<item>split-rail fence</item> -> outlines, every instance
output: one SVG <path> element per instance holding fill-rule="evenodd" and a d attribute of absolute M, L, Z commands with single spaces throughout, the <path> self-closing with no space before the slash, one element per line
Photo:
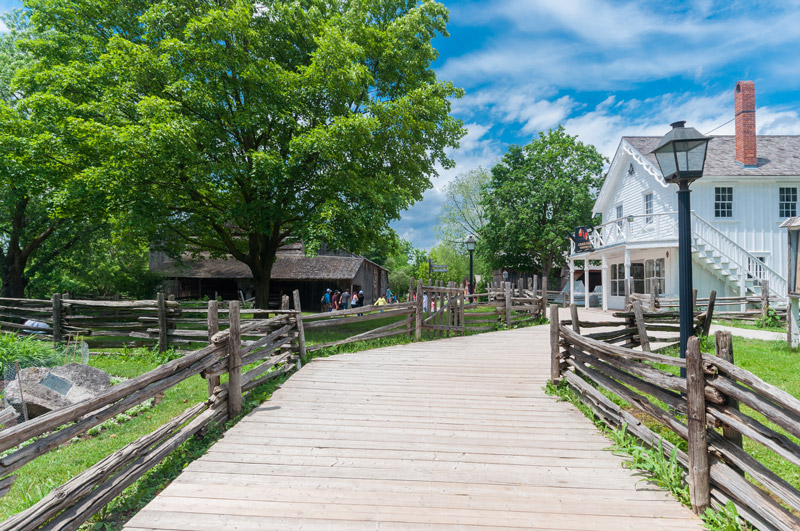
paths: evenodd
<path fill-rule="evenodd" d="M 293 292 L 293 310 L 287 295 L 282 298 L 280 310 L 269 310 L 276 316 L 265 319 L 243 319 L 239 301 L 230 301 L 225 309 L 215 300 L 209 301 L 203 312 L 195 311 L 191 315 L 204 315 L 205 330 L 172 330 L 172 335 L 186 341 L 198 341 L 200 332 L 207 345 L 137 377 L 111 387 L 95 397 L 15 425 L 11 421 L 17 415 L 12 408 L 0 412 L 0 448 L 0 498 L 8 493 L 20 468 L 90 430 L 105 421 L 197 375 L 208 380 L 209 399 L 192 406 L 159 428 L 122 448 L 51 492 L 34 505 L 0 523 L 0 531 L 23 529 L 76 529 L 193 435 L 238 416 L 248 392 L 260 385 L 300 367 L 310 352 L 347 343 L 405 334 L 420 340 L 424 334 L 435 336 L 490 330 L 496 324 L 513 325 L 539 318 L 544 304 L 531 293 L 505 285 L 500 293 L 469 295 L 463 289 L 453 286 L 425 286 L 419 281 L 409 303 L 365 306 L 343 311 L 302 315 L 298 291 Z M 306 345 L 305 332 L 316 328 L 335 327 L 362 322 L 379 325 L 334 342 Z M 159 295 L 154 308 L 177 308 L 176 304 Z M 33 301 L 40 313 L 29 312 L 24 315 L 44 316 L 47 301 Z M 50 311 L 60 303 L 77 306 L 77 300 L 54 300 Z M 152 309 L 149 301 L 125 309 Z M 44 320 L 57 324 L 60 316 L 52 314 Z M 425 299 L 433 301 L 428 311 L 421 305 Z M 467 315 L 479 316 L 478 323 L 471 322 Z M 96 307 L 119 309 L 115 304 Z M 198 325 L 196 317 L 183 317 Z"/>
<path fill-rule="evenodd" d="M 732 500 L 742 517 L 760 529 L 800 530 L 800 491 L 743 448 L 744 437 L 772 451 L 791 467 L 800 466 L 800 446 L 795 442 L 800 435 L 800 400 L 734 364 L 733 345 L 729 331 L 715 333 L 715 353 L 701 353 L 699 339 L 690 338 L 686 359 L 649 351 L 646 341 L 639 339 L 640 350 L 626 348 L 636 342 L 627 341 L 623 347 L 607 342 L 634 334 L 644 339 L 648 334 L 640 319 L 634 328 L 623 322 L 600 323 L 600 327 L 620 326 L 618 336 L 582 333 L 589 324 L 573 318 L 559 322 L 557 306 L 551 308 L 551 380 L 555 383 L 565 381 L 594 413 L 612 428 L 622 427 L 649 446 L 674 457 L 686 471 L 693 510 L 700 513 L 710 506 L 720 507 Z M 661 425 L 686 442 L 686 452 L 651 429 L 636 410 L 652 423 Z M 608 397 L 609 393 L 622 399 L 629 405 L 623 409 Z M 685 378 L 677 374 L 679 368 L 685 371 Z"/>

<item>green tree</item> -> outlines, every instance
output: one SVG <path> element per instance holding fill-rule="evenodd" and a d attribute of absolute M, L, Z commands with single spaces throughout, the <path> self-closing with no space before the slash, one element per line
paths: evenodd
<path fill-rule="evenodd" d="M 82 187 L 75 177 L 80 158 L 59 134 L 54 119 L 60 112 L 44 104 L 37 107 L 32 106 L 31 85 L 25 88 L 17 86 L 14 80 L 19 71 L 33 64 L 35 59 L 24 47 L 34 36 L 24 11 L 16 10 L 1 16 L 9 31 L 0 36 L 0 296 L 20 298 L 25 296 L 26 287 L 32 275 L 31 265 L 34 261 L 41 271 L 50 268 L 53 260 L 75 246 L 81 238 L 88 238 L 92 232 L 87 229 L 87 221 L 92 214 L 88 204 L 96 204 L 97 192 Z"/>
<path fill-rule="evenodd" d="M 575 227 L 592 224 L 592 211 L 595 195 L 602 185 L 605 159 L 593 146 L 582 143 L 560 127 L 541 134 L 525 147 L 511 146 L 500 162 L 492 168 L 490 182 L 485 192 L 482 203 L 486 210 L 487 222 L 483 228 L 479 250 L 493 268 L 505 267 L 539 271 L 548 278 L 553 268 L 563 266 L 569 249 L 569 234 Z"/>
<path fill-rule="evenodd" d="M 464 242 L 469 235 L 479 235 L 486 221 L 485 207 L 482 201 L 483 191 L 490 182 L 491 174 L 485 168 L 480 167 L 461 174 L 444 187 L 444 199 L 438 224 L 436 230 L 440 240 L 453 244 Z"/>
<path fill-rule="evenodd" d="M 82 174 L 94 183 L 113 191 L 111 198 L 136 226 L 174 254 L 187 250 L 232 256 L 248 265 L 254 277 L 257 307 L 268 304 L 271 271 L 277 249 L 288 238 L 301 238 L 312 248 L 322 242 L 359 253 L 430 186 L 437 164 L 449 169 L 453 163 L 444 153 L 464 135 L 461 123 L 450 116 L 450 99 L 462 95 L 451 83 L 438 81 L 430 64 L 439 56 L 430 41 L 438 34 L 446 36 L 447 9 L 432 0 L 288 1 L 235 0 L 223 2 L 118 0 L 28 0 L 42 36 L 31 48 L 44 59 L 26 78 L 47 84 L 48 95 L 73 114 L 74 133 L 104 152 L 95 168 Z"/>

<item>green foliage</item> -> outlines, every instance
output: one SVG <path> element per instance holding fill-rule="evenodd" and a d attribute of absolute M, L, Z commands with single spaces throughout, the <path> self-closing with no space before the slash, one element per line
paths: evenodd
<path fill-rule="evenodd" d="M 72 296 L 80 298 L 103 297 L 118 295 L 134 299 L 152 299 L 162 278 L 149 270 L 148 253 L 149 243 L 138 235 L 129 231 L 117 231 L 111 224 L 98 223 L 92 237 L 83 242 L 79 252 L 66 252 L 55 257 L 45 265 L 34 259 L 29 270 L 29 282 L 27 290 L 29 296 L 47 298 L 53 293 L 69 292 Z"/>
<path fill-rule="evenodd" d="M 51 342 L 39 340 L 32 336 L 21 337 L 11 333 L 0 332 L 0 379 L 9 370 L 15 370 L 15 361 L 22 368 L 34 366 L 52 366 L 63 362 L 65 354 L 63 349 L 53 347 Z"/>
<path fill-rule="evenodd" d="M 302 238 L 312 251 L 322 242 L 357 252 L 368 249 L 385 227 L 429 188 L 437 167 L 453 167 L 446 153 L 464 133 L 460 122 L 450 116 L 450 99 L 463 94 L 449 82 L 438 81 L 430 64 L 439 56 L 430 41 L 437 35 L 446 36 L 447 10 L 436 1 L 366 0 L 361 2 L 275 1 L 196 2 L 188 0 L 159 2 L 100 0 L 30 0 L 27 4 L 42 35 L 28 46 L 42 60 L 27 71 L 22 82 L 42 85 L 35 108 L 58 106 L 71 116 L 64 126 L 65 137 L 80 139 L 84 149 L 98 152 L 95 165 L 81 174 L 92 187 L 109 190 L 109 202 L 121 212 L 129 226 L 151 236 L 175 254 L 185 250 L 232 256 L 249 266 L 254 276 L 257 307 L 267 305 L 271 268 L 279 245 L 288 237 Z"/>
<path fill-rule="evenodd" d="M 614 442 L 614 450 L 624 453 L 631 457 L 631 461 L 627 462 L 625 466 L 646 472 L 651 480 L 663 489 L 669 491 L 684 505 L 690 505 L 689 487 L 684 480 L 684 470 L 677 461 L 677 447 L 675 447 L 668 458 L 664 455 L 662 441 L 659 437 L 657 448 L 649 448 L 642 446 L 639 440 L 627 431 L 627 425 L 623 424 L 620 428 L 606 432 Z"/>
<path fill-rule="evenodd" d="M 486 221 L 485 206 L 481 200 L 484 190 L 489 185 L 491 173 L 482 167 L 478 167 L 465 173 L 459 174 L 454 180 L 447 184 L 443 191 L 444 199 L 436 231 L 440 239 L 452 245 L 462 244 L 470 234 L 479 236 Z"/>
<path fill-rule="evenodd" d="M 59 110 L 44 106 L 34 106 L 31 94 L 38 87 L 35 81 L 27 86 L 19 86 L 14 79 L 20 70 L 35 65 L 36 59 L 25 48 L 38 35 L 29 27 L 26 13 L 19 10 L 0 15 L 10 31 L 0 34 L 0 191 L 0 296 L 23 297 L 31 272 L 28 267 L 33 260 L 45 267 L 92 231 L 85 229 L 98 203 L 99 191 L 88 189 L 74 177 L 81 163 L 71 145 L 74 140 L 61 137 L 54 119 Z"/>
<path fill-rule="evenodd" d="M 602 170 L 606 160 L 592 145 L 585 145 L 560 127 L 542 134 L 525 147 L 511 146 L 500 162 L 491 169 L 491 181 L 485 189 L 482 201 L 486 214 L 486 223 L 481 232 L 480 253 L 494 269 L 506 267 L 524 271 L 536 270 L 548 277 L 552 268 L 564 265 L 564 258 L 569 249 L 569 234 L 578 226 L 591 224 L 594 198 L 603 181 Z"/>
<path fill-rule="evenodd" d="M 718 510 L 710 508 L 706 509 L 705 513 L 701 516 L 704 522 L 704 527 L 715 531 L 746 531 L 754 529 L 754 528 L 742 520 L 733 502 L 729 501 L 724 506 Z"/>
<path fill-rule="evenodd" d="M 759 317 L 756 321 L 759 327 L 764 328 L 771 328 L 775 329 L 781 326 L 781 321 L 780 317 L 774 308 L 768 308 L 767 313 L 765 317 Z"/>

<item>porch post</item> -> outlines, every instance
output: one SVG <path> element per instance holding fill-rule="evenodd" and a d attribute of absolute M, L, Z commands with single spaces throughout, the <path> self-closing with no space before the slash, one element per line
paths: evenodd
<path fill-rule="evenodd" d="M 569 276 L 570 274 L 569 282 L 570 300 L 570 304 L 574 304 L 574 277 L 575 267 L 574 260 L 570 257 L 569 264 Z"/>
<path fill-rule="evenodd" d="M 630 259 L 630 252 L 626 247 L 624 257 L 624 266 L 625 280 L 624 284 L 625 292 L 625 301 L 626 311 L 630 301 L 630 295 L 632 291 L 631 286 L 630 268 L 631 264 Z"/>
<path fill-rule="evenodd" d="M 740 276 L 740 296 L 743 300 L 747 295 L 746 284 L 747 273 L 745 269 L 742 269 Z M 745 313 L 747 309 L 747 305 L 746 301 L 743 301 L 740 306 L 740 312 Z"/>
<path fill-rule="evenodd" d="M 608 269 L 607 259 L 604 253 L 601 258 L 602 258 L 601 272 L 602 294 L 602 309 L 604 312 L 608 310 L 608 297 L 610 292 L 609 288 Z"/>
<path fill-rule="evenodd" d="M 585 292 L 585 296 L 584 307 L 588 309 L 590 307 L 589 298 L 590 291 L 589 290 L 589 260 L 585 258 L 584 263 L 584 276 Z"/>

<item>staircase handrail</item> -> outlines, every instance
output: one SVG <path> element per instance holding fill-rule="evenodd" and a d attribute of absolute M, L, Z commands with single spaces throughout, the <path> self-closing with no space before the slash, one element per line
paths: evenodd
<path fill-rule="evenodd" d="M 786 284 L 786 279 L 776 271 L 763 262 L 756 256 L 751 253 L 706 220 L 693 211 L 692 213 L 693 221 L 693 232 L 695 236 L 699 237 L 712 246 L 719 252 L 735 263 L 741 270 L 747 273 L 747 258 L 750 258 L 754 263 L 758 263 L 762 270 L 769 275 L 769 289 L 782 299 Z M 700 233 L 697 229 L 698 224 L 705 230 L 710 232 L 728 244 L 728 246 L 741 256 L 739 258 L 730 255 L 734 253 L 727 252 L 714 243 L 710 238 Z"/>

